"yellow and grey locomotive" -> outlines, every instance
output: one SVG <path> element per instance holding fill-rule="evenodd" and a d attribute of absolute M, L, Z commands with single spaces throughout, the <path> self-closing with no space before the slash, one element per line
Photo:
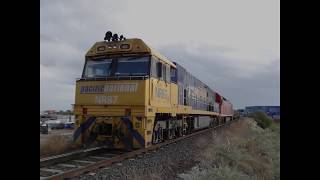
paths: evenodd
<path fill-rule="evenodd" d="M 83 70 L 82 77 L 76 81 L 76 88 L 74 110 L 76 117 L 76 129 L 74 133 L 74 142 L 88 145 L 93 144 L 100 144 L 110 146 L 111 148 L 128 149 L 144 148 L 163 141 L 185 135 L 198 129 L 210 127 L 232 120 L 233 116 L 232 104 L 188 72 L 180 65 L 171 61 L 153 49 L 140 39 L 125 39 L 122 35 L 119 39 L 117 34 L 112 35 L 111 31 L 106 33 L 105 41 L 97 42 L 90 48 L 85 57 L 85 64 Z"/>

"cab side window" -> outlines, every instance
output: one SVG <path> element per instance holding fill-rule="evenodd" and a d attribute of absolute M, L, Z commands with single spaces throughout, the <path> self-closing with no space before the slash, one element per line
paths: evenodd
<path fill-rule="evenodd" d="M 171 70 L 169 65 L 163 63 L 157 58 L 153 56 L 152 55 L 151 62 L 151 76 L 156 78 L 168 82 L 166 83 L 170 83 L 171 81 Z"/>
<path fill-rule="evenodd" d="M 163 69 L 162 71 L 163 67 L 162 63 L 158 61 L 157 64 L 157 69 L 156 67 L 157 71 L 157 78 L 162 80 L 163 78 L 163 72 L 162 74 Z"/>
<path fill-rule="evenodd" d="M 174 67 L 170 67 L 170 68 L 171 82 L 176 83 L 177 83 L 176 69 Z"/>
<path fill-rule="evenodd" d="M 159 63 L 158 59 L 153 56 L 151 58 L 151 76 L 157 78 L 158 76 L 158 70 L 157 72 L 158 68 L 158 61 Z"/>
<path fill-rule="evenodd" d="M 168 65 L 166 65 L 166 79 L 165 79 L 167 83 L 170 83 L 171 78 L 170 71 L 170 66 Z"/>
<path fill-rule="evenodd" d="M 157 77 L 157 61 L 153 56 L 151 59 L 151 76 L 153 77 Z"/>
<path fill-rule="evenodd" d="M 159 79 L 162 79 L 163 76 L 162 71 L 162 64 L 156 57 L 152 57 L 151 64 L 151 76 Z"/>
<path fill-rule="evenodd" d="M 166 65 L 162 64 L 162 76 L 161 80 L 166 80 Z"/>

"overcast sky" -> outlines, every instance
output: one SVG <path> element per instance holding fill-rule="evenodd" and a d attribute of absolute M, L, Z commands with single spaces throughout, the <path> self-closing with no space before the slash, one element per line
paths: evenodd
<path fill-rule="evenodd" d="M 41 0 L 40 13 L 40 104 L 41 110 L 52 109 L 69 109 L 74 102 L 75 86 L 75 81 L 81 74 L 84 62 L 85 53 L 95 42 L 103 40 L 105 32 L 109 30 L 122 34 L 129 38 L 140 38 L 173 61 L 178 62 L 199 79 L 223 95 L 233 103 L 235 108 L 241 108 L 251 105 L 280 105 L 280 0 L 202 0 L 197 1 L 179 0 L 163 0 L 159 1 L 147 0 L 125 1 L 91 0 Z"/>

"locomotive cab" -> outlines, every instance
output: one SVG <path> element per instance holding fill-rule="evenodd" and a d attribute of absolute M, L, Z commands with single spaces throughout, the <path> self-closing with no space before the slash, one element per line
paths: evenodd
<path fill-rule="evenodd" d="M 126 40 L 113 42 L 97 42 L 87 53 L 81 78 L 76 81 L 76 93 L 74 109 L 76 116 L 76 129 L 74 135 L 74 141 L 83 144 L 107 144 L 114 148 L 123 148 L 127 149 L 136 148 L 147 147 L 151 145 L 155 111 L 154 106 L 156 102 L 159 106 L 165 108 L 171 108 L 171 94 L 172 90 L 171 83 L 171 73 L 174 69 L 175 65 L 169 61 L 164 61 L 162 57 L 151 49 L 141 39 L 130 39 Z"/>

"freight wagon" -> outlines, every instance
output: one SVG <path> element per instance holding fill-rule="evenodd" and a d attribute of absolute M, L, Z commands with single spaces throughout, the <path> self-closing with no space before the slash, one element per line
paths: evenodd
<path fill-rule="evenodd" d="M 102 144 L 115 148 L 126 149 L 145 148 L 164 141 L 191 133 L 197 130 L 222 124 L 233 119 L 233 108 L 231 102 L 216 92 L 207 85 L 199 80 L 179 64 L 170 60 L 153 49 L 140 39 L 125 39 L 107 31 L 105 40 L 94 44 L 86 54 L 82 77 L 76 83 L 74 111 L 76 119 L 74 137 L 74 141 L 83 145 Z"/>

